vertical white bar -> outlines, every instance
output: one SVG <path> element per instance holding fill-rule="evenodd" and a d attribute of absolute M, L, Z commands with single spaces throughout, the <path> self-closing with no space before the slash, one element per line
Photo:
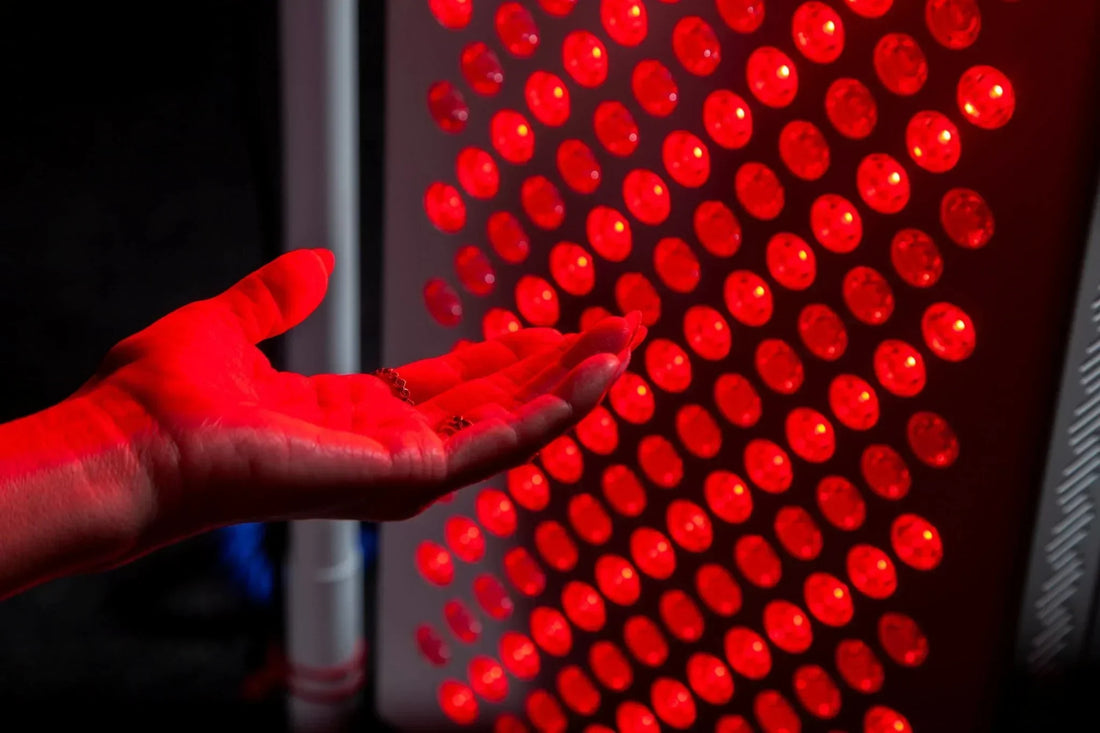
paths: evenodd
<path fill-rule="evenodd" d="M 307 322 L 289 334 L 286 345 L 287 369 L 304 373 L 351 373 L 359 370 L 358 143 L 357 0 L 281 0 L 281 35 L 283 72 L 284 238 L 286 249 L 325 246 L 336 252 L 336 266 L 325 303 Z M 341 731 L 349 721 L 355 696 L 363 681 L 363 574 L 357 522 L 305 521 L 291 524 L 286 590 L 286 645 L 291 668 L 289 713 L 292 731 Z"/>

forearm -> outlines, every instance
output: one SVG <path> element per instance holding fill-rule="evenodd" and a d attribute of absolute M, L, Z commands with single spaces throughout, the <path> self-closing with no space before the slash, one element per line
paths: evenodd
<path fill-rule="evenodd" d="M 87 393 L 31 416 L 0 426 L 0 600 L 52 578 L 114 566 L 130 553 L 151 509 L 152 483 L 139 442 L 144 420 L 141 414 L 109 415 L 100 404 L 102 395 Z"/>

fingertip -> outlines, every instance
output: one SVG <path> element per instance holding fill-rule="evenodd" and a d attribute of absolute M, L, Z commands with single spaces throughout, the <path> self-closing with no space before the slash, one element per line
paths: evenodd
<path fill-rule="evenodd" d="M 326 271 L 326 274 L 330 275 L 333 273 L 335 264 L 335 256 L 333 252 L 324 248 L 316 248 L 311 251 L 320 258 L 323 266 Z"/>
<path fill-rule="evenodd" d="M 634 333 L 628 346 L 628 350 L 633 350 L 640 346 L 648 334 L 648 329 L 643 325 L 638 325 Z"/>

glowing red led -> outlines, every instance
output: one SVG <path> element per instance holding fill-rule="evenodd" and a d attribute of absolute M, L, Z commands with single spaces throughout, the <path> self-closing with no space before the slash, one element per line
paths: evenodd
<path fill-rule="evenodd" d="M 609 504 L 621 515 L 631 517 L 638 516 L 644 509 L 646 505 L 646 493 L 636 475 L 627 467 L 620 465 L 614 465 L 605 469 L 601 479 L 603 493 Z"/>
<path fill-rule="evenodd" d="M 875 70 L 880 80 L 887 89 L 896 94 L 903 96 L 913 95 L 922 88 L 928 77 L 928 65 L 924 52 L 913 37 L 903 33 L 888 33 L 875 46 L 873 58 Z"/>
<path fill-rule="evenodd" d="M 887 554 L 878 548 L 870 545 L 860 544 L 850 548 L 847 558 L 847 573 L 854 587 L 868 597 L 879 599 L 885 599 L 892 595 L 897 587 L 897 576 L 895 566 Z"/>
<path fill-rule="evenodd" d="M 831 458 L 835 450 L 835 432 L 831 424 L 825 416 L 815 410 L 808 408 L 796 408 L 789 413 L 786 420 L 786 432 L 788 443 L 795 454 L 810 462 L 822 462 Z"/>
<path fill-rule="evenodd" d="M 719 89 L 710 93 L 704 101 L 703 112 L 704 127 L 709 135 L 719 146 L 729 149 L 736 149 L 745 146 L 751 138 L 753 130 L 752 112 L 743 98 L 726 89 Z"/>
<path fill-rule="evenodd" d="M 483 252 L 475 246 L 470 245 L 460 248 L 455 254 L 455 269 L 458 279 L 467 290 L 476 295 L 487 295 L 492 292 L 496 281 L 496 277 L 491 264 Z"/>
<path fill-rule="evenodd" d="M 988 205 L 981 195 L 971 189 L 955 188 L 946 193 L 941 201 L 940 218 L 945 231 L 957 245 L 970 249 L 977 249 L 985 246 L 993 236 L 995 228 L 994 217 Z"/>
<path fill-rule="evenodd" d="M 704 481 L 704 494 L 708 505 L 713 513 L 721 519 L 729 523 L 739 524 L 747 520 L 751 515 L 753 506 L 750 492 L 742 479 L 734 473 L 723 470 L 718 470 L 710 473 Z"/>
<path fill-rule="evenodd" d="M 472 659 L 468 666 L 468 674 L 472 689 L 481 697 L 492 702 L 502 701 L 508 694 L 508 682 L 503 668 L 500 663 L 490 657 L 478 656 Z"/>
<path fill-rule="evenodd" d="M 492 733 L 529 733 L 526 725 L 518 718 L 510 714 L 505 714 L 498 717 L 494 723 Z"/>
<path fill-rule="evenodd" d="M 731 699 L 734 691 L 734 683 L 729 670 L 723 662 L 716 656 L 703 652 L 696 652 L 689 658 L 686 669 L 686 678 L 692 690 L 703 700 L 712 705 L 724 705 Z"/>
<path fill-rule="evenodd" d="M 713 255 L 720 257 L 729 257 L 736 253 L 740 246 L 742 235 L 740 223 L 731 210 L 723 203 L 716 201 L 704 201 L 697 206 L 693 218 L 693 227 L 697 237 L 705 249 Z"/>
<path fill-rule="evenodd" d="M 904 716 L 888 707 L 878 705 L 870 707 L 864 717 L 864 733 L 914 733 L 909 721 Z"/>
<path fill-rule="evenodd" d="M 428 106 L 429 112 L 436 123 L 444 132 L 455 133 L 462 131 L 465 127 L 469 116 L 469 109 L 461 92 L 450 83 L 444 81 L 435 83 L 429 88 L 428 97 Z"/>
<path fill-rule="evenodd" d="M 579 481 L 583 473 L 583 456 L 575 441 L 567 436 L 561 436 L 548 443 L 539 454 L 542 465 L 551 476 L 560 482 L 572 484 Z"/>
<path fill-rule="evenodd" d="M 938 566 L 942 560 L 943 554 L 942 540 L 936 527 L 924 518 L 914 514 L 904 514 L 894 520 L 891 531 L 891 543 L 896 554 L 901 561 L 918 570 L 931 570 Z"/>
<path fill-rule="evenodd" d="M 918 166 L 933 173 L 943 173 L 953 168 L 957 163 L 961 155 L 961 145 L 957 127 L 942 113 L 931 111 L 924 111 L 918 113 L 911 118 L 906 131 L 907 148 L 911 157 Z"/>
<path fill-rule="evenodd" d="M 816 489 L 817 504 L 823 516 L 837 528 L 849 531 L 859 528 L 863 523 L 866 516 L 866 505 L 858 490 L 849 480 L 838 476 L 827 476 L 820 481 Z"/>
<path fill-rule="evenodd" d="M 517 283 L 515 290 L 515 296 L 517 307 L 521 315 L 532 324 L 539 326 L 552 326 L 557 323 L 560 313 L 560 307 L 558 295 L 552 285 L 542 278 L 532 275 L 524 275 Z"/>
<path fill-rule="evenodd" d="M 609 455 L 614 452 L 618 445 L 618 431 L 617 424 L 609 411 L 602 406 L 598 406 L 578 423 L 575 427 L 575 432 L 578 440 L 589 450 L 600 455 Z"/>
<path fill-rule="evenodd" d="M 830 163 L 830 150 L 822 133 L 813 123 L 797 120 L 786 124 L 779 135 L 779 150 L 781 158 L 794 175 L 804 180 L 816 180 L 826 173 Z"/>
<path fill-rule="evenodd" d="M 804 368 L 796 352 L 785 342 L 780 339 L 767 339 L 758 343 L 754 360 L 756 368 L 761 378 L 768 387 L 781 394 L 792 394 L 800 388 L 804 379 Z"/>
<path fill-rule="evenodd" d="M 610 641 L 602 640 L 593 644 L 589 651 L 589 667 L 599 682 L 612 691 L 620 692 L 628 688 L 633 680 L 633 674 L 628 660 L 618 647 Z"/>
<path fill-rule="evenodd" d="M 629 422 L 640 424 L 647 422 L 653 414 L 655 406 L 652 390 L 643 378 L 631 372 L 626 372 L 613 384 L 609 394 L 609 399 L 612 407 L 618 415 Z"/>
<path fill-rule="evenodd" d="M 514 605 L 505 588 L 497 578 L 489 574 L 482 574 L 476 578 L 473 584 L 474 594 L 479 604 L 486 614 L 495 619 L 502 620 L 509 618 L 514 610 Z"/>
<path fill-rule="evenodd" d="M 902 613 L 886 613 L 879 619 L 878 632 L 880 642 L 890 658 L 900 665 L 908 667 L 920 666 L 927 657 L 929 650 L 927 638 L 914 620 Z"/>
<path fill-rule="evenodd" d="M 570 499 L 568 510 L 570 521 L 576 533 L 587 542 L 598 545 L 606 542 L 610 537 L 612 530 L 611 518 L 599 502 L 590 494 L 578 494 Z"/>
<path fill-rule="evenodd" d="M 658 733 L 660 727 L 655 716 L 644 704 L 628 701 L 620 704 L 616 712 L 616 722 L 619 733 Z"/>
<path fill-rule="evenodd" d="M 539 647 L 549 654 L 560 657 L 566 655 L 572 647 L 572 632 L 568 622 L 561 612 L 555 609 L 547 607 L 538 607 L 532 611 L 529 618 L 531 637 Z"/>
<path fill-rule="evenodd" d="M 446 603 L 443 608 L 444 617 L 453 634 L 461 641 L 468 643 L 476 641 L 480 636 L 482 629 L 482 625 L 472 614 L 460 600 L 451 600 Z"/>
<path fill-rule="evenodd" d="M 632 234 L 629 222 L 620 212 L 607 206 L 595 206 L 588 214 L 586 220 L 586 231 L 589 242 L 598 255 L 610 261 L 617 262 L 624 260 L 630 253 L 632 248 Z"/>
<path fill-rule="evenodd" d="M 685 69 L 698 76 L 707 76 L 714 72 L 720 62 L 721 57 L 719 41 L 714 31 L 708 23 L 698 16 L 687 16 L 680 19 L 673 28 L 672 43 L 674 52 Z"/>
<path fill-rule="evenodd" d="M 490 154 L 483 150 L 473 147 L 469 147 L 462 150 L 456 158 L 456 175 L 460 184 L 467 193 L 476 198 L 488 199 L 496 195 L 499 188 L 500 177 L 498 167 Z"/>
<path fill-rule="evenodd" d="M 569 91 L 564 82 L 557 76 L 551 73 L 539 70 L 532 73 L 525 84 L 524 93 L 528 106 L 533 116 L 542 123 L 549 126 L 560 126 L 568 120 L 571 104 Z"/>
<path fill-rule="evenodd" d="M 757 694 L 754 700 L 754 713 L 762 729 L 767 733 L 796 733 L 801 730 L 801 725 L 798 715 L 787 701 L 779 692 L 772 690 L 766 690 Z"/>
<path fill-rule="evenodd" d="M 793 677 L 793 684 L 795 692 L 803 706 L 814 716 L 825 719 L 833 718 L 839 713 L 841 705 L 841 696 L 840 691 L 827 672 L 821 667 L 817 665 L 805 665 L 796 670 Z"/>
<path fill-rule="evenodd" d="M 718 454 L 721 446 L 721 431 L 716 421 L 704 408 L 698 405 L 685 405 L 677 412 L 676 421 L 676 430 L 681 441 L 688 450 L 695 455 L 702 458 L 712 458 Z"/>
<path fill-rule="evenodd" d="M 643 573 L 660 580 L 669 578 L 676 567 L 675 554 L 669 539 L 660 532 L 654 529 L 646 527 L 641 527 L 634 530 L 631 536 L 630 543 L 632 556 L 635 564 Z"/>
<path fill-rule="evenodd" d="M 542 733 L 565 733 L 567 726 L 567 719 L 560 705 L 552 695 L 544 690 L 535 690 L 529 694 L 525 702 L 525 710 L 534 728 Z"/>
<path fill-rule="evenodd" d="M 816 275 L 816 258 L 808 244 L 798 236 L 790 233 L 783 232 L 772 236 L 767 245 L 766 252 L 766 262 L 772 276 L 778 283 L 791 290 L 803 290 L 811 285 Z"/>
<path fill-rule="evenodd" d="M 459 296 L 449 284 L 438 278 L 433 278 L 426 283 L 423 292 L 425 304 L 429 313 L 438 324 L 452 328 L 462 321 L 463 310 Z"/>
<path fill-rule="evenodd" d="M 508 631 L 501 636 L 498 647 L 500 659 L 512 674 L 522 680 L 529 680 L 537 676 L 540 668 L 540 661 L 538 651 L 531 639 L 518 632 Z"/>
<path fill-rule="evenodd" d="M 438 632 L 432 627 L 426 624 L 418 627 L 415 633 L 415 637 L 418 649 L 423 657 L 431 664 L 435 666 L 444 666 L 451 658 L 451 653 L 449 648 Z"/>
<path fill-rule="evenodd" d="M 469 686 L 454 680 L 447 680 L 442 683 L 438 690 L 438 700 L 443 713 L 454 722 L 460 725 L 472 725 L 478 718 L 478 705 L 473 691 Z"/>
<path fill-rule="evenodd" d="M 777 48 L 766 46 L 754 50 L 746 63 L 746 73 L 749 89 L 759 101 L 768 106 L 775 108 L 785 107 L 792 102 L 798 92 L 798 77 L 796 68 L 791 58 Z"/>
<path fill-rule="evenodd" d="M 608 61 L 606 47 L 596 36 L 586 30 L 572 31 L 563 41 L 562 50 L 563 66 L 567 72 L 580 86 L 590 88 L 598 86 L 606 80 L 608 72 Z"/>
<path fill-rule="evenodd" d="M 509 471 L 507 478 L 509 492 L 517 504 L 526 509 L 535 512 L 540 511 L 546 507 L 549 501 L 549 484 L 543 472 L 534 465 L 527 464 L 515 468 Z"/>
<path fill-rule="evenodd" d="M 744 270 L 738 270 L 728 275 L 724 287 L 724 299 L 728 309 L 737 320 L 748 326 L 762 326 L 770 320 L 773 309 L 772 294 L 764 280 L 754 273 Z"/>
<path fill-rule="evenodd" d="M 726 657 L 733 671 L 749 679 L 759 680 L 767 676 L 771 669 L 771 653 L 764 639 L 756 632 L 744 627 L 734 627 L 727 632 L 724 641 Z"/>
<path fill-rule="evenodd" d="M 691 383 L 692 374 L 690 361 L 685 351 L 675 342 L 665 339 L 653 339 L 647 346 L 645 354 L 645 363 L 647 372 L 655 385 L 668 392 L 677 393 L 684 391 Z"/>
<path fill-rule="evenodd" d="M 622 103 L 615 101 L 606 101 L 599 104 L 594 113 L 593 120 L 594 130 L 597 138 L 608 151 L 619 156 L 628 156 L 636 150 L 639 142 L 639 133 L 637 125 L 632 114 Z"/>
<path fill-rule="evenodd" d="M 637 601 L 640 594 L 640 581 L 638 573 L 630 562 L 623 558 L 616 555 L 603 555 L 597 561 L 595 567 L 595 578 L 601 592 L 612 602 L 622 606 L 631 605 Z"/>
<path fill-rule="evenodd" d="M 550 271 L 556 283 L 566 292 L 572 295 L 581 296 L 588 294 L 594 286 L 595 276 L 592 256 L 583 248 L 576 244 L 569 242 L 560 242 L 553 247 L 550 254 Z"/>
<path fill-rule="evenodd" d="M 528 162 L 533 155 L 535 139 L 534 133 L 529 123 L 523 115 L 513 110 L 504 109 L 494 113 L 490 123 L 490 138 L 494 148 L 503 159 L 514 164 L 522 164 Z"/>
<path fill-rule="evenodd" d="M 557 679 L 557 688 L 559 696 L 569 708 L 581 715 L 592 715 L 600 706 L 600 694 L 588 676 L 576 665 L 570 665 L 559 672 Z"/>
<path fill-rule="evenodd" d="M 879 382 L 891 393 L 904 397 L 913 397 L 922 390 L 926 382 L 926 372 L 923 358 L 919 351 L 904 341 L 893 339 L 882 342 L 877 348 L 874 355 L 874 369 Z"/>
<path fill-rule="evenodd" d="M 869 18 L 877 18 L 883 16 L 892 6 L 894 0 L 845 0 L 850 9 L 858 15 Z"/>
<path fill-rule="evenodd" d="M 458 558 L 467 562 L 479 562 L 484 555 L 485 547 L 485 540 L 480 527 L 470 519 L 460 516 L 453 516 L 447 520 L 444 530 L 444 536 L 451 549 Z"/>
<path fill-rule="evenodd" d="M 578 0 L 539 0 L 540 6 L 549 14 L 553 16 L 560 17 L 566 16 L 572 11 Z"/>
<path fill-rule="evenodd" d="M 776 444 L 766 439 L 753 439 L 744 449 L 744 462 L 749 479 L 760 488 L 769 493 L 781 493 L 789 489 L 793 478 L 793 472 L 790 459 L 786 452 Z"/>
<path fill-rule="evenodd" d="M 545 230 L 552 230 L 558 228 L 564 219 L 565 213 L 564 203 L 557 188 L 550 180 L 543 176 L 533 176 L 526 179 L 523 183 L 520 190 L 521 203 L 527 215 L 535 225 Z"/>
<path fill-rule="evenodd" d="M 868 206 L 879 213 L 892 214 L 900 212 L 908 203 L 911 191 L 909 178 L 907 172 L 894 158 L 884 154 L 870 154 L 862 160 L 857 171 L 857 184 L 861 197 Z"/>
<path fill-rule="evenodd" d="M 586 631 L 595 632 L 602 628 L 606 620 L 606 611 L 602 596 L 591 586 L 580 581 L 569 581 L 562 590 L 561 603 L 564 610 L 570 621 L 579 628 Z"/>
<path fill-rule="evenodd" d="M 797 559 L 806 561 L 814 559 L 820 554 L 823 544 L 823 536 L 816 523 L 807 511 L 801 507 L 789 506 L 781 509 L 777 512 L 774 524 L 775 534 L 788 553 Z"/>
<path fill-rule="evenodd" d="M 544 561 L 552 567 L 563 572 L 570 571 L 576 564 L 578 556 L 578 551 L 575 543 L 561 524 L 553 520 L 547 520 L 540 523 L 535 531 L 535 544 Z"/>
<path fill-rule="evenodd" d="M 703 358 L 716 361 L 724 358 L 729 354 L 731 346 L 730 326 L 719 312 L 708 306 L 698 305 L 690 307 L 684 314 L 684 336 L 688 346 Z"/>
<path fill-rule="evenodd" d="M 829 400 L 831 409 L 841 423 L 853 430 L 867 430 L 877 423 L 879 415 L 879 400 L 872 386 L 864 380 L 856 376 L 844 374 L 837 377 L 831 382 L 829 390 Z"/>
<path fill-rule="evenodd" d="M 450 553 L 439 544 L 425 540 L 418 546 L 415 559 L 418 570 L 425 579 L 436 585 L 443 586 L 448 585 L 454 578 L 454 564 Z"/>
<path fill-rule="evenodd" d="M 840 134 L 852 139 L 862 139 L 870 135 L 877 123 L 878 116 L 877 105 L 871 91 L 861 82 L 852 78 L 841 78 L 833 82 L 826 91 L 825 104 L 827 116 L 832 124 Z"/>
<path fill-rule="evenodd" d="M 656 680 L 651 687 L 651 700 L 654 711 L 659 719 L 675 729 L 688 729 L 696 720 L 696 709 L 694 699 L 686 686 L 677 680 L 665 676 Z"/>
<path fill-rule="evenodd" d="M 776 647 L 790 653 L 801 653 L 806 651 L 812 643 L 813 635 L 808 617 L 797 605 L 784 601 L 772 601 L 765 606 L 763 620 L 765 632 Z"/>
<path fill-rule="evenodd" d="M 911 475 L 903 459 L 894 449 L 885 445 L 876 444 L 866 447 L 861 458 L 861 472 L 866 482 L 873 492 L 884 498 L 894 500 L 903 498 L 908 492 L 911 486 Z"/>
<path fill-rule="evenodd" d="M 581 313 L 579 320 L 579 330 L 583 332 L 588 330 L 600 322 L 612 316 L 612 314 L 604 308 L 600 306 L 591 306 L 584 309 Z"/>
<path fill-rule="evenodd" d="M 668 489 L 673 488 L 679 484 L 683 476 L 683 461 L 672 444 L 662 436 L 656 435 L 643 437 L 639 442 L 637 453 L 638 463 L 648 478 L 660 487 Z"/>
<path fill-rule="evenodd" d="M 487 224 L 487 236 L 495 252 L 505 261 L 514 264 L 521 262 L 527 258 L 530 249 L 529 238 L 518 219 L 512 214 L 508 212 L 495 212 L 489 216 Z"/>
<path fill-rule="evenodd" d="M 810 304 L 801 311 L 798 321 L 799 334 L 806 348 L 818 358 L 828 361 L 836 360 L 845 352 L 848 342 L 848 336 L 841 319 L 832 309 L 822 304 Z"/>
<path fill-rule="evenodd" d="M 691 552 L 704 552 L 710 545 L 713 538 L 713 531 L 710 519 L 701 507 L 687 500 L 677 499 L 670 503 L 666 513 L 666 519 L 670 535 L 679 546 Z"/>
<path fill-rule="evenodd" d="M 883 667 L 869 646 L 862 641 L 849 639 L 839 643 L 836 649 L 835 660 L 837 669 L 844 681 L 852 688 L 868 695 L 881 689 L 885 676 Z"/>
<path fill-rule="evenodd" d="M 673 636 L 680 640 L 688 643 L 697 641 L 701 638 L 704 628 L 704 620 L 698 607 L 684 591 L 674 589 L 663 592 L 659 602 L 659 612 L 665 625 Z"/>
<path fill-rule="evenodd" d="M 960 77 L 957 90 L 957 100 L 959 108 L 967 120 L 978 127 L 989 130 L 1000 128 L 1006 124 L 1014 114 L 1016 98 L 1013 86 L 1007 76 L 992 66 L 974 66 Z"/>
<path fill-rule="evenodd" d="M 710 156 L 705 143 L 693 134 L 682 130 L 672 132 L 665 138 L 662 148 L 662 158 L 670 177 L 683 186 L 695 188 L 705 183 L 710 173 Z"/>
<path fill-rule="evenodd" d="M 758 219 L 765 220 L 775 219 L 783 210 L 785 203 L 785 194 L 783 186 L 773 171 L 764 164 L 752 162 L 741 165 L 735 176 L 735 190 L 738 200 L 748 213 Z"/>
<path fill-rule="evenodd" d="M 615 300 L 621 312 L 626 313 L 637 311 L 641 313 L 643 325 L 651 326 L 659 320 L 661 312 L 661 302 L 660 297 L 650 281 L 643 275 L 639 273 L 625 273 L 617 279 L 615 286 Z"/>
<path fill-rule="evenodd" d="M 806 580 L 803 587 L 806 606 L 811 614 L 824 624 L 835 627 L 847 624 L 852 618 L 854 611 L 850 590 L 846 584 L 828 573 L 817 572 L 812 574 Z"/>
<path fill-rule="evenodd" d="M 588 194 L 596 190 L 601 180 L 601 168 L 590 148 L 581 141 L 573 138 L 562 142 L 558 147 L 556 159 L 558 170 L 563 180 L 570 188 L 579 193 Z"/>
<path fill-rule="evenodd" d="M 709 563 L 700 567 L 696 574 L 696 590 L 703 603 L 715 613 L 721 616 L 731 616 L 740 609 L 742 602 L 742 594 L 739 586 L 729 572 L 719 564 Z"/>
<path fill-rule="evenodd" d="M 741 375 L 733 374 L 723 374 L 716 381 L 714 387 L 714 397 L 715 403 L 724 417 L 733 424 L 743 428 L 753 427 L 760 418 L 762 413 L 762 404 L 759 395 L 750 382 Z"/>
<path fill-rule="evenodd" d="M 460 57 L 460 67 L 464 76 L 472 89 L 482 95 L 489 96 L 498 92 L 503 82 L 503 71 L 499 60 L 495 53 L 484 42 L 476 42 L 466 46 L 463 50 Z"/>
<path fill-rule="evenodd" d="M 429 8 L 436 20 L 445 28 L 455 30 L 463 28 L 469 23 L 473 9 L 473 0 L 429 0 Z"/>
<path fill-rule="evenodd" d="M 764 20 L 765 12 L 765 5 L 764 0 L 716 0 L 717 9 L 724 22 L 732 29 L 741 33 L 750 33 L 758 29 Z"/>
<path fill-rule="evenodd" d="M 962 361 L 971 355 L 976 345 L 975 327 L 969 316 L 960 308 L 948 303 L 938 303 L 929 307 L 922 318 L 921 327 L 926 344 L 933 353 L 947 361 Z"/>
<path fill-rule="evenodd" d="M 734 558 L 739 570 L 748 581 L 759 587 L 766 588 L 774 587 L 780 580 L 782 573 L 782 568 L 779 558 L 770 544 L 760 535 L 743 535 L 737 541 L 734 547 Z"/>
<path fill-rule="evenodd" d="M 654 668 L 664 663 L 668 655 L 668 645 L 661 631 L 653 621 L 643 616 L 633 616 L 624 623 L 624 643 L 638 661 Z"/>
<path fill-rule="evenodd" d="M 903 229 L 896 234 L 891 243 L 891 257 L 892 263 L 899 276 L 907 283 L 915 287 L 928 287 L 935 284 L 942 274 L 944 266 L 943 258 L 933 240 L 925 233 L 916 229 Z"/>
<path fill-rule="evenodd" d="M 601 0 L 600 11 L 602 24 L 609 37 L 621 45 L 630 47 L 638 45 L 645 39 L 648 29 L 648 15 L 642 0 Z"/>
<path fill-rule="evenodd" d="M 678 87 L 670 71 L 657 60 L 647 59 L 638 63 L 632 72 L 631 87 L 640 106 L 648 113 L 656 117 L 666 117 L 676 108 L 679 98 Z"/>
<path fill-rule="evenodd" d="M 525 595 L 531 597 L 537 596 L 545 588 L 546 580 L 545 574 L 534 559 L 524 547 L 517 547 L 507 552 L 504 558 L 505 573 L 512 584 L 518 590 Z"/>
<path fill-rule="evenodd" d="M 655 173 L 642 169 L 634 169 L 624 178 L 622 190 L 626 207 L 635 218 L 644 223 L 654 225 L 662 223 L 670 214 L 671 204 L 667 184 Z"/>
<path fill-rule="evenodd" d="M 427 189 L 424 196 L 424 208 L 429 219 L 434 226 L 441 231 L 448 233 L 456 233 L 465 226 L 467 213 L 465 204 L 456 188 L 448 184 L 437 182 L 430 185 Z"/>
<path fill-rule="evenodd" d="M 817 198 L 811 208 L 811 227 L 818 242 L 828 250 L 839 253 L 846 253 L 855 249 L 860 243 L 862 236 L 862 219 L 856 207 L 846 199 L 836 194 L 826 194 Z"/>
<path fill-rule="evenodd" d="M 533 54 L 539 43 L 539 37 L 538 30 L 532 15 L 520 2 L 505 2 L 498 8 L 494 21 L 497 33 L 505 49 L 514 56 L 524 58 Z"/>
<path fill-rule="evenodd" d="M 819 63 L 830 63 L 836 60 L 843 51 L 845 38 L 844 27 L 839 14 L 825 3 L 812 0 L 799 6 L 792 17 L 792 36 L 796 46 L 803 55 L 810 60 Z"/>
<path fill-rule="evenodd" d="M 894 310 L 895 300 L 891 289 L 885 278 L 874 269 L 862 266 L 851 269 L 845 276 L 842 288 L 843 297 L 851 313 L 861 321 L 870 325 L 879 325 L 888 320 Z"/>
<path fill-rule="evenodd" d="M 677 292 L 686 293 L 692 291 L 699 281 L 700 275 L 700 262 L 686 242 L 676 237 L 665 237 L 659 241 L 654 249 L 654 267 L 660 277 L 667 287 Z"/>

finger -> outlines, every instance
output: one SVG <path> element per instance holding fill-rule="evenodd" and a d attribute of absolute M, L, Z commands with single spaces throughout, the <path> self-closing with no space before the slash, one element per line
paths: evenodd
<path fill-rule="evenodd" d="M 299 324 L 316 309 L 323 299 L 334 264 L 334 254 L 324 249 L 303 250 L 287 253 L 249 275 L 221 294 L 206 302 L 239 328 L 244 338 L 252 344 L 281 334 Z"/>

